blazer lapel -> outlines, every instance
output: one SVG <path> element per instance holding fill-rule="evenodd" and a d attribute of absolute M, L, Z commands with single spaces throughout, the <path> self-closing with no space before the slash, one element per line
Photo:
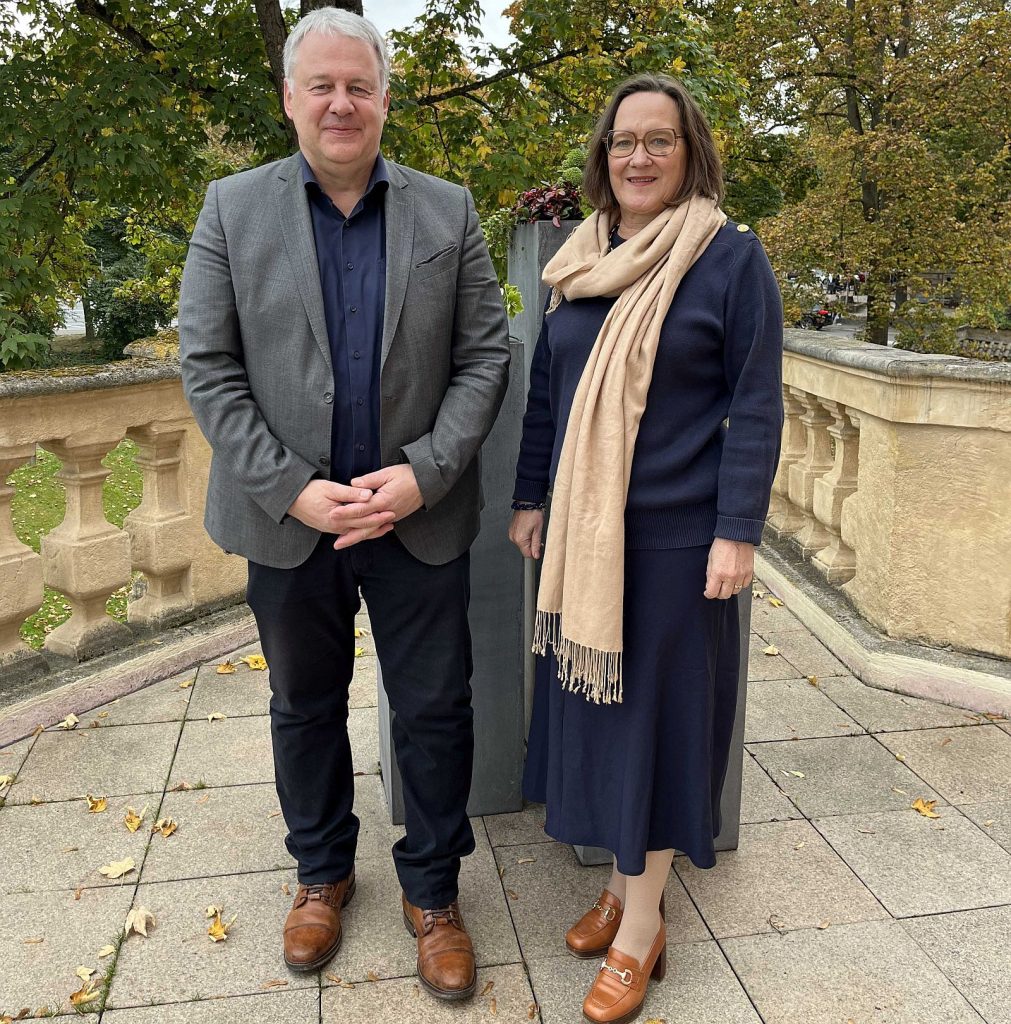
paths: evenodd
<path fill-rule="evenodd" d="M 331 356 L 310 211 L 301 174 L 299 158 L 297 154 L 281 163 L 275 183 L 275 194 L 282 234 L 288 255 L 291 261 L 300 296 L 316 341 L 328 365 L 332 369 Z"/>
<path fill-rule="evenodd" d="M 401 314 L 412 264 L 415 220 L 414 215 L 414 201 L 407 179 L 396 164 L 387 162 L 390 184 L 385 200 L 386 275 L 385 304 L 381 353 L 381 369 L 389 353 Z"/>

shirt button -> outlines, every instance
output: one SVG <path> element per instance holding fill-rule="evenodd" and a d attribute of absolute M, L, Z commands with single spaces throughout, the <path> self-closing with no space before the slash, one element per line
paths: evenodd
<path fill-rule="evenodd" d="M 364 452 L 365 450 L 365 445 L 361 443 L 358 447 L 360 452 Z"/>
<path fill-rule="evenodd" d="M 361 407 L 364 403 L 364 399 L 360 397 L 357 400 L 357 405 Z"/>
<path fill-rule="evenodd" d="M 358 307 L 353 305 L 349 308 L 352 313 L 357 313 L 358 309 Z"/>
<path fill-rule="evenodd" d="M 354 269 L 354 265 L 352 262 L 348 262 L 346 266 L 348 270 L 352 270 Z"/>
<path fill-rule="evenodd" d="M 330 465 L 330 460 L 327 456 L 323 456 L 318 459 L 320 465 L 325 467 Z"/>
<path fill-rule="evenodd" d="M 356 360 L 360 358 L 360 352 L 356 350 L 355 352 L 354 350 L 353 356 Z"/>
<path fill-rule="evenodd" d="M 330 392 L 326 392 L 323 397 L 324 402 L 327 404 L 331 404 L 333 400 L 333 394 Z"/>

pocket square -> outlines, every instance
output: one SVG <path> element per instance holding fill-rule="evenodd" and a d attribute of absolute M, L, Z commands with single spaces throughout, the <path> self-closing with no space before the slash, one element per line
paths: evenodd
<path fill-rule="evenodd" d="M 419 261 L 415 266 L 419 268 L 430 263 L 443 256 L 448 255 L 458 250 L 458 245 L 454 243 L 441 249 Z"/>

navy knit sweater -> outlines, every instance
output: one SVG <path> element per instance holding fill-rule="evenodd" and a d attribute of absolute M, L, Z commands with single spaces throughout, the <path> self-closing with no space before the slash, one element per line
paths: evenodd
<path fill-rule="evenodd" d="M 635 446 L 625 516 L 627 549 L 665 549 L 710 544 L 715 536 L 759 545 L 779 455 L 783 420 L 782 383 L 782 305 L 778 286 L 761 243 L 750 230 L 728 221 L 683 279 L 663 324 L 650 387 Z M 614 299 L 595 298 L 562 302 L 554 312 L 545 315 L 533 358 L 514 496 L 515 500 L 544 502 L 555 475 L 572 400 L 588 355 Z"/>

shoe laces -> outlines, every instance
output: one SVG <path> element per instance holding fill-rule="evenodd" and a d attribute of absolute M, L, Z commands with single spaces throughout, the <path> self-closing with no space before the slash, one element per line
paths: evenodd
<path fill-rule="evenodd" d="M 322 883 L 320 884 L 310 884 L 301 886 L 299 894 L 299 907 L 310 900 L 319 900 L 333 906 L 337 886 L 332 883 Z"/>
<path fill-rule="evenodd" d="M 426 924 L 430 921 L 433 927 L 439 924 L 450 925 L 458 928 L 462 927 L 462 923 L 457 904 L 452 904 L 447 907 L 434 909 L 426 909 L 424 913 Z"/>

